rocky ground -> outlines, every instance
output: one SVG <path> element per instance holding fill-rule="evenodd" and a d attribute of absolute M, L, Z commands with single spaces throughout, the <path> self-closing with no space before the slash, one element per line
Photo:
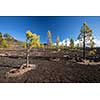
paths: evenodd
<path fill-rule="evenodd" d="M 18 51 L 14 50 L 16 51 L 13 50 L 13 52 L 11 51 L 0 51 L 0 53 L 5 53 L 5 52 L 9 54 L 9 56 L 1 57 L 0 58 L 0 82 L 5 83 L 25 83 L 60 83 L 60 82 L 64 83 L 71 82 L 69 83 L 74 83 L 94 82 L 100 82 L 100 64 L 83 64 L 77 63 L 76 58 L 80 58 L 81 58 L 82 54 L 82 52 L 80 51 L 77 53 L 76 51 L 72 51 L 64 50 L 57 52 L 59 51 L 53 50 L 41 50 L 39 51 L 35 50 L 31 51 L 30 56 L 30 63 L 36 65 L 36 68 L 31 70 L 32 71 L 27 71 L 27 72 L 20 76 L 15 77 L 11 77 L 9 78 L 5 76 L 6 73 L 13 68 L 19 68 L 22 64 L 26 62 L 25 55 L 25 51 L 22 50 L 18 52 Z M 99 57 L 99 55 L 97 56 Z M 98 59 L 99 62 L 99 58 Z M 77 54 L 77 57 L 76 56 Z"/>

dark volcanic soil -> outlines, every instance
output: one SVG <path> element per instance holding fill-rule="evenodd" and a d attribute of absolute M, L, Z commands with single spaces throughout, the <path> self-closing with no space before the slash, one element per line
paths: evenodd
<path fill-rule="evenodd" d="M 81 83 L 88 82 L 100 82 L 100 65 L 81 65 L 77 63 L 77 62 L 73 60 L 73 57 L 76 52 L 72 52 L 71 50 L 70 54 L 68 51 L 62 51 L 58 52 L 52 51 L 48 51 L 40 52 L 42 51 L 36 52 L 37 51 L 33 52 L 33 51 L 31 52 L 30 63 L 35 64 L 37 65 L 36 69 L 32 70 L 28 72 L 27 72 L 21 76 L 17 77 L 9 78 L 5 77 L 5 73 L 14 67 L 19 67 L 24 63 L 26 62 L 25 57 L 18 57 L 14 56 L 4 57 L 0 57 L 0 82 L 7 82 L 12 83 L 10 82 L 25 83 L 29 83 L 33 82 L 45 83 L 43 82 L 49 83 L 47 82 L 52 83 L 62 82 L 64 83 L 68 82 L 72 83 L 77 82 L 83 82 Z M 19 52 L 13 53 L 21 56 L 21 54 L 16 54 Z M 81 55 L 81 52 L 80 52 L 76 54 L 80 54 L 79 55 Z M 66 55 L 70 57 L 69 58 L 67 57 L 66 56 Z M 59 60 L 54 60 L 57 58 Z M 7 50 L 6 52 L 8 52 Z M 20 51 L 19 53 L 21 53 Z"/>

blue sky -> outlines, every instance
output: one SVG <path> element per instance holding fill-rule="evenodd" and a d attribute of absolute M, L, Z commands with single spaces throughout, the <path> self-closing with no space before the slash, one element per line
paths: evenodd
<path fill-rule="evenodd" d="M 6 17 L 2 16 L 2 18 L 0 15 L 0 32 L 4 33 L 3 34 L 7 32 L 8 33 L 12 35 L 14 37 L 19 40 L 25 41 L 25 34 L 27 30 L 29 30 L 40 35 L 42 44 L 47 42 L 47 34 L 46 34 L 48 30 L 50 30 L 52 34 L 53 40 L 54 43 L 56 39 L 56 36 L 59 36 L 61 41 L 63 41 L 63 40 L 68 38 L 71 39 L 69 38 L 74 38 L 76 40 L 79 33 L 80 33 L 80 29 L 83 23 L 83 22 L 87 22 L 87 23 L 93 31 L 95 38 L 100 39 L 100 17 L 94 16 L 91 17 L 87 16 L 89 17 L 83 16 L 15 16 L 9 17 L 11 16 L 4 16 Z"/>

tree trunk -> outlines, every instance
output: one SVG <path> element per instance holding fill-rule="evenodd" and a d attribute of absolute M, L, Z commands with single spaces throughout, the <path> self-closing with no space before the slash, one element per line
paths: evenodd
<path fill-rule="evenodd" d="M 27 48 L 26 59 L 26 67 L 28 67 L 29 63 L 29 58 L 30 48 Z"/>
<path fill-rule="evenodd" d="M 85 31 L 84 33 L 83 44 L 83 59 L 87 58 L 86 57 L 85 52 L 86 52 L 85 45 Z"/>

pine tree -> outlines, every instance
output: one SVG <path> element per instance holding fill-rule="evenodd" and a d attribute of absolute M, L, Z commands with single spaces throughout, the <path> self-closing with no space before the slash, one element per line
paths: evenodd
<path fill-rule="evenodd" d="M 9 33 L 5 33 L 3 36 L 7 43 L 9 47 L 13 45 L 14 41 L 14 39 Z"/>
<path fill-rule="evenodd" d="M 71 37 L 70 42 L 70 48 L 74 48 L 74 41 Z"/>
<path fill-rule="evenodd" d="M 27 51 L 26 58 L 27 58 L 26 62 L 27 60 L 26 64 L 27 68 L 29 64 L 29 56 L 30 50 L 34 47 L 40 47 L 40 36 L 35 33 L 33 34 L 31 31 L 27 31 L 26 34 L 26 45 Z"/>
<path fill-rule="evenodd" d="M 85 60 L 86 56 L 85 54 L 86 50 L 86 43 L 89 43 L 90 46 L 93 47 L 93 35 L 92 31 L 89 26 L 88 26 L 86 22 L 84 22 L 83 25 L 80 30 L 80 35 L 79 33 L 78 39 L 83 42 L 83 57 Z M 92 42 L 91 43 L 91 41 L 92 41 Z"/>
<path fill-rule="evenodd" d="M 56 38 L 56 46 L 59 47 L 59 44 L 60 40 L 58 35 Z"/>
<path fill-rule="evenodd" d="M 1 31 L 0 34 L 0 44 L 2 42 L 3 38 Z"/>
<path fill-rule="evenodd" d="M 3 39 L 2 34 L 0 31 L 0 47 L 2 47 L 2 43 Z"/>
<path fill-rule="evenodd" d="M 47 33 L 49 45 L 50 47 L 51 48 L 53 44 L 52 39 L 52 35 L 50 31 L 47 32 Z"/>
<path fill-rule="evenodd" d="M 67 49 L 67 40 L 65 40 L 65 46 Z"/>

